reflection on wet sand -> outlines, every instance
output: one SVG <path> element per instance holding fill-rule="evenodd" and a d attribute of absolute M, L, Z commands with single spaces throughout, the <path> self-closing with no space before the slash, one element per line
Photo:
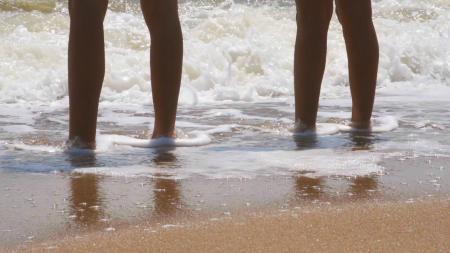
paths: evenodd
<path fill-rule="evenodd" d="M 295 183 L 296 194 L 295 195 L 297 200 L 319 200 L 324 193 L 323 187 L 324 189 L 324 180 L 320 178 L 311 178 L 303 176 L 299 176 L 296 180 Z"/>
<path fill-rule="evenodd" d="M 91 174 L 87 175 L 71 175 L 71 189 L 72 193 L 71 198 L 71 212 L 74 216 L 74 220 L 78 225 L 87 226 L 91 226 L 96 225 L 103 216 L 102 214 L 101 199 L 99 192 L 99 187 L 100 179 L 94 175 Z"/>
<path fill-rule="evenodd" d="M 105 217 L 104 209 L 105 210 L 103 198 L 99 189 L 102 180 L 101 177 L 93 174 L 72 174 L 70 177 L 70 187 L 71 191 L 70 204 L 70 212 L 74 222 L 78 225 L 84 227 L 94 227 L 99 224 L 100 220 Z M 154 209 L 152 217 L 161 218 L 175 215 L 181 208 L 181 199 L 180 184 L 178 181 L 171 179 L 171 175 L 160 173 L 154 175 L 152 182 L 154 186 L 153 203 Z M 153 164 L 162 169 L 174 169 L 180 167 L 176 157 L 170 150 L 158 150 L 152 160 Z M 67 159 L 73 168 L 94 167 L 102 166 L 97 161 L 95 154 L 69 155 Z"/>
<path fill-rule="evenodd" d="M 377 139 L 375 133 L 360 131 L 348 132 L 348 138 L 344 135 L 336 136 L 338 137 L 332 135 L 320 136 L 314 134 L 308 135 L 299 135 L 292 137 L 295 143 L 298 150 L 304 150 L 322 148 L 349 148 L 354 151 L 368 151 L 373 149 L 374 144 Z M 344 137 L 344 141 L 342 144 L 342 137 Z"/>
<path fill-rule="evenodd" d="M 354 199 L 365 199 L 369 198 L 374 195 L 373 194 L 378 188 L 378 183 L 377 176 L 373 175 L 375 176 L 371 176 L 357 177 L 353 179 L 351 184 L 350 185 L 349 193 L 351 193 L 351 197 Z"/>
<path fill-rule="evenodd" d="M 169 178 L 172 176 L 158 173 L 154 175 L 155 178 L 154 183 L 154 215 L 158 217 L 165 216 L 170 216 L 175 214 L 181 206 L 181 201 L 180 184 L 175 180 Z M 179 167 L 178 161 L 176 156 L 169 150 L 158 150 L 155 157 L 152 162 L 160 168 L 170 169 L 174 169 Z"/>
<path fill-rule="evenodd" d="M 172 178 L 177 169 L 182 169 L 182 165 L 175 154 L 174 150 L 157 150 L 152 153 L 151 165 L 169 173 L 160 172 L 154 174 L 150 182 L 153 187 L 153 206 L 151 216 L 148 218 L 157 219 L 173 217 L 180 213 L 184 209 L 183 196 L 181 189 L 181 181 Z M 367 176 L 352 178 L 350 184 L 344 177 L 340 186 L 333 185 L 338 181 L 323 177 L 317 178 L 309 177 L 305 174 L 296 174 L 294 184 L 294 194 L 296 202 L 303 201 L 326 201 L 337 198 L 349 198 L 354 200 L 371 198 L 378 187 L 378 178 L 375 176 Z M 99 224 L 100 220 L 106 216 L 105 211 L 106 209 L 102 194 L 99 189 L 102 179 L 100 176 L 89 174 L 72 174 L 70 178 L 71 194 L 71 202 L 70 207 L 74 222 L 78 225 L 85 227 L 91 227 Z M 74 155 L 69 156 L 68 159 L 73 168 L 92 167 L 96 167 L 101 166 L 97 160 L 95 154 L 78 156 Z M 369 148 L 372 144 L 372 136 L 352 135 L 351 141 L 355 150 L 359 150 L 363 148 Z M 301 149 L 315 148 L 317 144 L 317 138 L 313 136 L 306 138 L 296 139 L 297 147 Z M 342 192 L 341 185 L 347 188 L 345 195 L 340 195 L 338 191 Z"/>
<path fill-rule="evenodd" d="M 71 199 L 71 206 L 70 204 L 71 213 L 77 225 L 89 227 L 96 225 L 103 216 L 102 198 L 98 188 L 101 181 L 99 176 L 92 174 L 74 174 L 70 177 Z M 95 154 L 93 153 L 86 155 L 77 155 L 69 154 L 68 160 L 74 168 L 93 167 L 98 166 L 97 160 Z"/>
<path fill-rule="evenodd" d="M 295 176 L 295 201 L 327 201 L 335 198 L 340 199 L 344 198 L 349 198 L 353 200 L 360 200 L 373 198 L 378 188 L 378 178 L 375 174 L 371 176 L 361 176 L 350 179 L 350 183 L 346 180 L 337 181 L 348 188 L 345 195 L 340 194 L 338 187 L 331 185 L 327 185 L 327 177 L 318 178 L 314 178 L 303 176 Z"/>
<path fill-rule="evenodd" d="M 367 150 L 371 150 L 373 147 L 375 136 L 370 132 L 351 132 L 349 133 L 350 141 L 351 141 L 350 146 L 351 146 L 353 151 L 357 151 L 362 150 L 360 151 Z"/>
<path fill-rule="evenodd" d="M 298 150 L 305 150 L 310 149 L 317 148 L 318 144 L 318 139 L 317 135 L 307 135 L 305 136 L 294 136 L 294 141 L 296 144 Z"/>
<path fill-rule="evenodd" d="M 326 182 L 326 178 L 312 178 L 302 175 L 295 175 L 295 200 L 312 200 L 331 199 L 334 194 L 336 198 L 339 195 L 338 190 L 333 191 L 332 186 L 328 186 Z M 352 199 L 366 199 L 372 197 L 374 192 L 378 189 L 378 179 L 376 175 L 371 175 L 367 176 L 361 176 L 352 178 L 350 184 L 344 183 L 345 185 L 349 187 L 347 196 L 351 196 Z M 372 149 L 375 141 L 375 135 L 370 132 L 349 132 L 349 142 L 348 146 L 354 151 L 367 151 Z M 318 148 L 319 146 L 319 141 L 317 135 L 312 135 L 308 136 L 298 136 L 293 138 L 299 151 L 304 150 Z M 325 191 L 325 189 L 332 190 L 329 192 Z"/>
<path fill-rule="evenodd" d="M 366 199 L 371 197 L 373 192 L 378 188 L 378 180 L 376 175 L 369 176 L 360 176 L 353 179 L 350 185 L 349 193 L 353 199 Z M 352 148 L 353 151 L 367 151 L 372 149 L 375 142 L 376 137 L 373 133 L 369 132 L 351 132 L 350 136 Z"/>

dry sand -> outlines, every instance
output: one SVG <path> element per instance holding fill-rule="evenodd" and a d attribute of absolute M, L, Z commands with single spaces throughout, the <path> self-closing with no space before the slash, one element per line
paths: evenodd
<path fill-rule="evenodd" d="M 450 252 L 450 201 L 443 199 L 410 203 L 405 202 L 348 204 L 314 207 L 308 207 L 281 212 L 277 210 L 256 214 L 232 215 L 232 218 L 215 221 L 208 220 L 206 216 L 204 221 L 191 221 L 182 226 L 144 228 L 146 226 L 122 228 L 114 232 L 97 232 L 80 237 L 71 236 L 59 241 L 48 242 L 17 249 L 14 252 L 181 252 Z"/>

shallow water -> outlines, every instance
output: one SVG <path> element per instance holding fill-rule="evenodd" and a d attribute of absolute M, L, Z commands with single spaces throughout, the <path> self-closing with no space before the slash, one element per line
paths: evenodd
<path fill-rule="evenodd" d="M 107 70 L 99 113 L 98 146 L 94 161 L 83 162 L 85 154 L 66 154 L 63 149 L 68 129 L 66 59 L 68 26 L 67 7 L 63 1 L 1 1 L 0 56 L 0 170 L 23 172 L 75 172 L 122 176 L 164 177 L 185 178 L 196 176 L 211 178 L 251 178 L 264 175 L 290 175 L 293 171 L 313 177 L 381 175 L 387 171 L 380 163 L 387 158 L 446 157 L 450 155 L 449 105 L 450 81 L 448 40 L 450 29 L 448 20 L 450 5 L 445 1 L 417 1 L 383 0 L 374 3 L 375 19 L 381 46 L 380 70 L 375 120 L 382 131 L 370 135 L 333 131 L 349 120 L 351 108 L 344 46 L 338 21 L 334 20 L 330 31 L 328 65 L 323 87 L 319 120 L 328 133 L 314 137 L 292 138 L 293 114 L 292 60 L 295 29 L 295 6 L 287 1 L 274 2 L 186 1 L 179 5 L 184 30 L 186 51 L 180 109 L 177 124 L 179 138 L 188 138 L 195 147 L 168 150 L 176 162 L 159 164 L 155 160 L 158 154 L 167 150 L 134 148 L 120 143 L 130 143 L 129 138 L 149 139 L 153 121 L 148 54 L 150 41 L 136 1 L 112 1 L 105 23 L 107 54 Z"/>
<path fill-rule="evenodd" d="M 127 105 L 104 107 L 100 113 L 99 122 L 98 147 L 95 154 L 65 153 L 63 148 L 67 129 L 67 112 L 65 108 L 56 111 L 46 112 L 39 109 L 29 114 L 13 115 L 8 116 L 8 122 L 0 122 L 0 137 L 3 143 L 0 148 L 1 168 L 8 171 L 49 172 L 91 172 L 109 175 L 152 177 L 156 174 L 169 175 L 180 179 L 192 176 L 205 176 L 211 178 L 250 178 L 263 175 L 288 175 L 294 172 L 300 172 L 313 177 L 328 175 L 349 176 L 375 174 L 383 174 L 385 168 L 379 164 L 385 158 L 449 157 L 450 153 L 448 144 L 450 139 L 449 123 L 446 110 L 435 110 L 440 106 L 450 105 L 445 101 L 436 102 L 422 101 L 405 102 L 401 105 L 393 105 L 390 99 L 379 98 L 379 103 L 387 106 L 378 105 L 375 115 L 375 120 L 382 121 L 382 126 L 399 126 L 391 131 L 372 133 L 358 133 L 338 132 L 334 134 L 302 137 L 293 137 L 291 132 L 293 109 L 291 105 L 284 103 L 246 103 L 181 107 L 178 122 L 178 136 L 183 139 L 202 134 L 207 139 L 203 146 L 191 147 L 179 147 L 172 150 L 163 148 L 149 149 L 116 144 L 125 137 L 133 137 L 139 139 L 149 139 L 149 126 L 152 121 L 151 106 Z M 342 99 L 329 99 L 322 107 L 318 118 L 321 123 L 333 126 L 346 121 L 350 113 L 349 101 Z M 166 152 L 173 154 L 175 162 L 161 165 L 154 161 L 156 155 Z M 95 161 L 85 164 L 79 162 L 89 155 L 95 155 Z M 23 126 L 12 125 L 10 122 L 23 122 Z"/>

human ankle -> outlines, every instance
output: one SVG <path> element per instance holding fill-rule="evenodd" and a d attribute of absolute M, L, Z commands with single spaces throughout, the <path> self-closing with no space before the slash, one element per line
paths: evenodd
<path fill-rule="evenodd" d="M 66 146 L 69 149 L 92 149 L 92 150 L 96 148 L 96 144 L 95 140 L 89 141 L 85 141 L 83 140 L 79 137 L 70 137 L 68 141 L 67 139 Z"/>
<path fill-rule="evenodd" d="M 370 129 L 371 127 L 371 121 L 369 120 L 358 121 L 356 120 L 352 120 L 350 124 L 351 127 L 357 129 Z"/>
<path fill-rule="evenodd" d="M 297 132 L 314 131 L 315 131 L 316 127 L 316 124 L 314 123 L 306 123 L 301 120 L 297 120 L 295 124 L 294 131 Z"/>
<path fill-rule="evenodd" d="M 176 136 L 175 131 L 171 130 L 172 131 L 161 131 L 155 130 L 152 135 L 152 139 L 163 138 L 175 138 Z"/>

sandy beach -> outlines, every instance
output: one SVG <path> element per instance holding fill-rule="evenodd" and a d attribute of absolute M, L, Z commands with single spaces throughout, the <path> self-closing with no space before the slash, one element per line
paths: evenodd
<path fill-rule="evenodd" d="M 216 220 L 207 219 L 170 226 L 147 227 L 143 224 L 121 229 L 120 231 L 96 232 L 77 237 L 67 237 L 58 241 L 50 241 L 3 252 L 447 252 L 450 247 L 449 234 L 450 234 L 449 199 L 421 201 L 416 203 L 392 202 L 380 203 L 346 204 L 334 206 L 322 206 L 285 210 L 281 212 L 262 212 L 247 214 L 237 214 L 224 219 Z"/>
<path fill-rule="evenodd" d="M 5 187 L 0 195 L 0 202 L 10 204 L 1 208 L 0 237 L 5 252 L 272 252 L 446 252 L 450 246 L 448 239 L 450 232 L 450 190 L 448 170 L 442 168 L 449 159 L 436 159 L 385 160 L 383 165 L 393 169 L 384 175 L 349 178 L 331 177 L 311 178 L 299 175 L 292 177 L 263 177 L 245 180 L 239 179 L 216 180 L 196 178 L 182 180 L 110 177 L 106 176 L 66 174 L 29 174 L 3 173 L 0 181 Z M 33 187 L 14 187 L 14 185 L 33 185 Z"/>

